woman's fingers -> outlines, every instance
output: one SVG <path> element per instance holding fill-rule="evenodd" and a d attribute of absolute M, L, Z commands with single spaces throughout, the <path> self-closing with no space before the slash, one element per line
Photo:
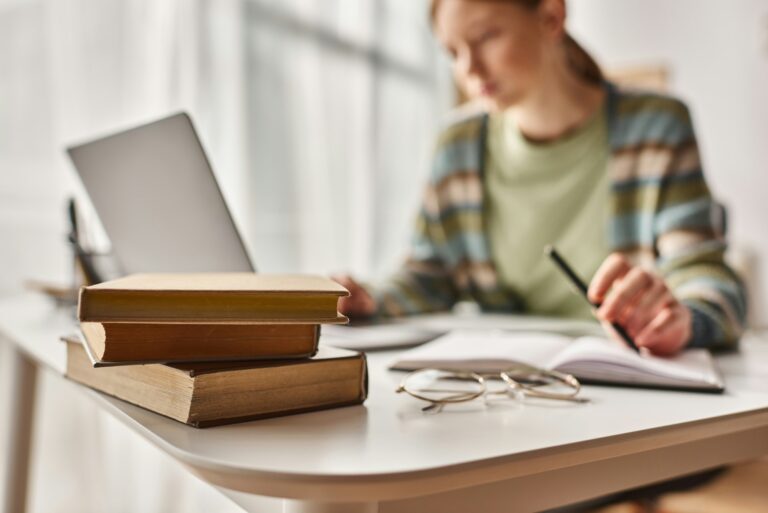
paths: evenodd
<path fill-rule="evenodd" d="M 660 277 L 656 277 L 652 285 L 638 300 L 633 308 L 629 308 L 622 313 L 620 321 L 630 335 L 634 337 L 638 335 L 660 312 L 675 302 L 675 299 L 669 291 L 664 282 Z"/>
<path fill-rule="evenodd" d="M 339 298 L 338 307 L 340 312 L 346 315 L 357 316 L 369 316 L 374 314 L 377 308 L 376 302 L 366 290 L 350 276 L 346 275 L 332 275 L 332 279 L 348 289 L 351 295 Z"/>
<path fill-rule="evenodd" d="M 679 303 L 665 308 L 634 338 L 638 346 L 647 348 L 653 353 L 659 355 L 669 355 L 677 353 L 686 345 L 691 336 L 692 331 L 690 310 Z"/>
<path fill-rule="evenodd" d="M 605 260 L 598 269 L 590 283 L 588 291 L 588 297 L 591 302 L 595 304 L 599 304 L 603 302 L 609 290 L 613 287 L 615 282 L 624 276 L 633 268 L 627 258 L 618 253 L 611 253 Z"/>
<path fill-rule="evenodd" d="M 616 321 L 620 320 L 620 314 L 636 306 L 636 305 L 652 286 L 655 281 L 649 272 L 639 267 L 633 267 L 623 277 L 614 282 L 609 294 L 598 311 L 598 316 L 609 321 Z"/>
<path fill-rule="evenodd" d="M 633 266 L 626 258 L 619 254 L 611 254 L 602 264 L 591 281 L 588 293 L 590 301 L 601 305 L 594 314 L 605 324 L 613 322 L 621 325 L 639 346 L 648 348 L 652 353 L 667 355 L 676 353 L 686 345 L 691 335 L 691 315 L 689 310 L 677 301 L 661 277 L 638 266 Z"/>

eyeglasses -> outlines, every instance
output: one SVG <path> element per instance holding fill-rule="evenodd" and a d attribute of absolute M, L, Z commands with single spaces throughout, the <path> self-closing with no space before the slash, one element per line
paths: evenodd
<path fill-rule="evenodd" d="M 445 405 L 466 402 L 482 397 L 486 399 L 492 396 L 509 396 L 519 400 L 527 397 L 580 403 L 589 402 L 588 398 L 578 397 L 581 386 L 578 380 L 572 375 L 541 369 L 523 364 L 519 364 L 499 373 L 481 373 L 443 369 L 426 368 L 414 371 L 405 376 L 396 390 L 397 393 L 405 393 L 415 398 L 429 403 L 421 411 L 439 413 Z M 491 379 L 499 379 L 503 384 L 503 388 L 491 389 L 488 384 Z"/>

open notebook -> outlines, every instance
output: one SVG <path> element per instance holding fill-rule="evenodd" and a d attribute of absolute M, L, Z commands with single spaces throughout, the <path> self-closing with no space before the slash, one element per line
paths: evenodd
<path fill-rule="evenodd" d="M 661 358 L 646 354 L 638 354 L 617 342 L 605 338 L 593 336 L 574 338 L 556 334 L 533 332 L 458 330 L 449 333 L 427 344 L 402 353 L 391 368 L 401 370 L 414 370 L 428 367 L 481 372 L 501 372 L 517 362 L 572 374 L 583 382 L 645 387 L 690 390 L 709 392 L 723 392 L 724 385 L 709 352 L 703 349 L 689 349 L 671 358 Z"/>

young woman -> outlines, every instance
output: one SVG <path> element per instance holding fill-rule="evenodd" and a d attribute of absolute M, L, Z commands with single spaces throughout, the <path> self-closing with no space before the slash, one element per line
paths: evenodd
<path fill-rule="evenodd" d="M 543 247 L 553 243 L 584 279 L 591 277 L 588 297 L 601 305 L 594 313 L 602 322 L 618 322 L 642 346 L 657 354 L 672 354 L 687 346 L 717 347 L 735 344 L 744 325 L 746 302 L 742 283 L 722 259 L 726 244 L 711 221 L 715 204 L 704 180 L 689 112 L 681 101 L 665 96 L 621 90 L 604 79 L 594 60 L 566 33 L 564 0 L 433 0 L 431 11 L 435 35 L 451 56 L 456 80 L 469 97 L 482 100 L 485 110 L 452 123 L 439 138 L 432 174 L 425 192 L 410 255 L 400 272 L 381 287 L 365 288 L 348 276 L 337 277 L 353 293 L 340 306 L 349 315 L 401 315 L 449 309 L 459 299 L 473 299 L 485 310 L 575 317 L 592 316 L 589 305 L 573 292 L 557 268 L 543 256 Z"/>

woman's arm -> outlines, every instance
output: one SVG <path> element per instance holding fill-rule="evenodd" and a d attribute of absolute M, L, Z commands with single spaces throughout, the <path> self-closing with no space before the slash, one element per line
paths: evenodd
<path fill-rule="evenodd" d="M 449 310 L 456 303 L 458 294 L 450 271 L 440 254 L 439 241 L 443 239 L 441 225 L 430 215 L 426 199 L 418 216 L 408 256 L 400 269 L 384 283 L 380 287 L 368 289 L 378 306 L 377 313 L 390 316 L 405 315 Z M 424 198 L 432 196 L 430 184 Z"/>
<path fill-rule="evenodd" d="M 349 289 L 351 294 L 349 298 L 343 298 L 339 304 L 340 312 L 353 316 L 398 316 L 449 310 L 456 302 L 458 294 L 450 271 L 440 254 L 439 241 L 444 240 L 443 230 L 438 216 L 429 213 L 430 208 L 434 205 L 434 187 L 429 183 L 424 198 L 424 203 L 417 218 L 408 255 L 398 271 L 382 283 L 375 285 L 364 285 L 347 276 L 335 276 L 334 279 Z"/>
<path fill-rule="evenodd" d="M 679 104 L 681 115 L 672 130 L 685 135 L 675 147 L 659 182 L 653 225 L 656 259 L 655 271 L 633 266 L 627 260 L 616 254 L 609 257 L 595 276 L 590 286 L 590 299 L 604 302 L 597 315 L 602 319 L 620 322 L 637 341 L 657 353 L 669 354 L 686 347 L 734 347 L 745 327 L 746 309 L 746 293 L 744 285 L 736 273 L 725 263 L 724 256 L 726 245 L 724 237 L 712 219 L 718 207 L 712 198 L 702 172 L 699 152 L 688 110 L 683 104 Z"/>

